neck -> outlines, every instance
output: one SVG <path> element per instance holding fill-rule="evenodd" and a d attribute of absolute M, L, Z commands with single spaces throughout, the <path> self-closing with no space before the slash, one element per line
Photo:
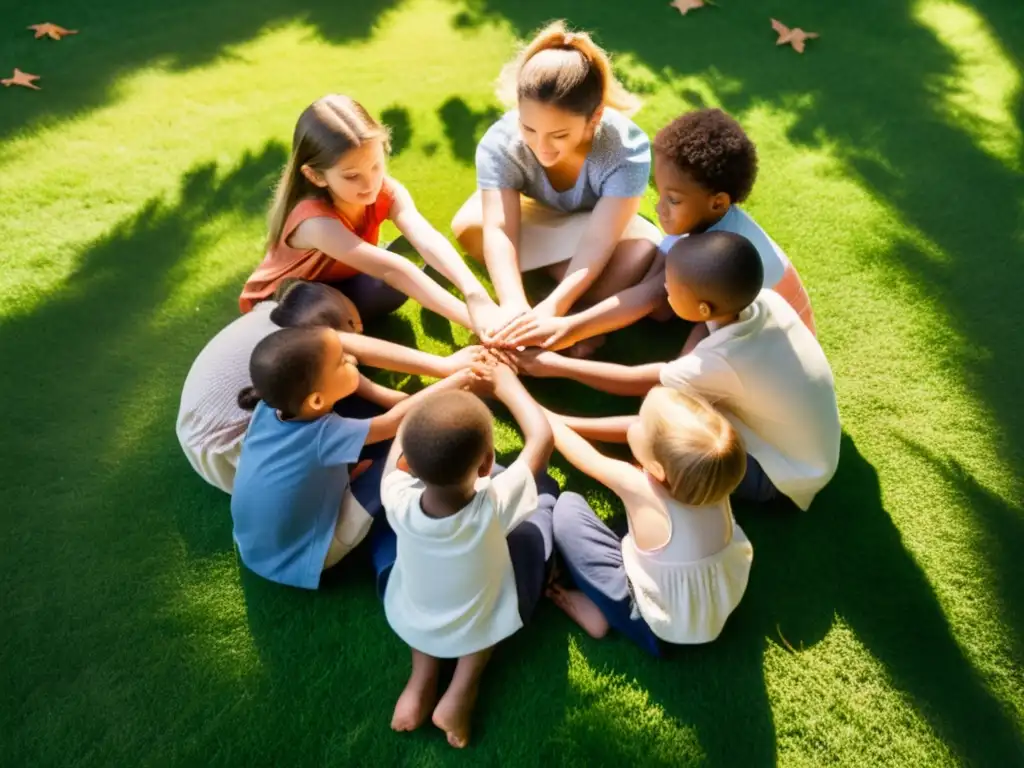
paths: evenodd
<path fill-rule="evenodd" d="M 367 207 L 360 204 L 353 204 L 344 201 L 336 197 L 332 191 L 330 195 L 333 206 L 338 211 L 350 221 L 357 222 L 361 220 Z"/>
<path fill-rule="evenodd" d="M 466 506 L 475 496 L 476 492 L 473 483 L 465 485 L 441 486 L 427 486 L 421 497 L 420 504 L 423 511 L 427 516 L 434 518 L 444 518 L 454 515 Z"/>
<path fill-rule="evenodd" d="M 739 320 L 739 313 L 734 313 L 732 314 L 709 318 L 708 322 L 712 322 L 719 328 L 721 328 L 733 324 Z"/>
<path fill-rule="evenodd" d="M 716 225 L 721 221 L 731 208 L 731 206 L 724 211 L 720 215 L 714 216 L 703 222 L 699 226 L 692 230 L 690 234 L 700 234 L 705 232 L 712 227 Z"/>

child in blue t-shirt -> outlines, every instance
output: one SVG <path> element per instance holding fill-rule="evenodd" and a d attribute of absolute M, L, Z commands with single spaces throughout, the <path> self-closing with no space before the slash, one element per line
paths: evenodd
<path fill-rule="evenodd" d="M 365 537 L 373 520 L 366 507 L 380 511 L 379 482 L 356 483 L 349 493 L 349 465 L 357 462 L 364 446 L 392 439 L 404 415 L 430 392 L 469 387 L 487 376 L 482 367 L 467 368 L 402 401 L 383 414 L 369 419 L 344 418 L 333 413 L 337 403 L 373 384 L 359 375 L 355 359 L 344 350 L 338 333 L 324 327 L 282 329 L 267 336 L 255 347 L 250 362 L 251 386 L 239 392 L 239 406 L 254 412 L 243 444 L 231 504 L 235 540 L 243 563 L 262 577 L 287 585 L 316 590 L 323 570 L 335 564 Z"/>

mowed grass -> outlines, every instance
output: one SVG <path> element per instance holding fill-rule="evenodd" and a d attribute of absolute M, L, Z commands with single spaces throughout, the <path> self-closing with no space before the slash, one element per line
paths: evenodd
<path fill-rule="evenodd" d="M 1015 765 L 1024 760 L 1024 481 L 1023 347 L 1019 327 L 1024 248 L 1021 61 L 1024 8 L 1017 0 L 868 0 L 855 4 L 735 0 L 682 17 L 665 2 L 580 4 L 562 0 L 419 0 L 354 3 L 209 0 L 162 4 L 52 2 L 36 7 L 6 3 L 0 18 L 0 66 L 42 74 L 42 92 L 0 91 L 0 393 L 5 423 L 1 451 L 0 731 L 7 765 L 518 765 Z M 845 431 L 840 472 L 808 513 L 737 508 L 756 551 L 750 589 L 719 641 L 654 662 L 618 637 L 595 643 L 546 604 L 531 627 L 502 646 L 489 670 L 470 753 L 457 755 L 434 729 L 398 737 L 387 725 L 408 668 L 407 651 L 387 626 L 364 561 L 353 557 L 314 595 L 269 585 L 241 569 L 232 547 L 228 498 L 198 480 L 179 451 L 173 429 L 181 383 L 197 351 L 236 314 L 236 292 L 261 253 L 264 212 L 299 110 L 325 92 L 345 91 L 391 124 L 396 139 L 391 169 L 442 230 L 474 185 L 473 146 L 496 111 L 491 84 L 517 39 L 548 19 L 564 16 L 591 30 L 616 54 L 621 76 L 647 99 L 637 121 L 651 133 L 684 109 L 719 104 L 739 117 L 759 146 L 762 171 L 748 208 L 788 251 L 813 295 L 822 342 L 835 371 Z M 466 342 L 467 334 L 410 305 L 375 331 L 442 354 Z M 644 324 L 614 336 L 601 355 L 626 362 L 668 358 L 682 344 L 680 326 Z M 622 413 L 636 403 L 541 380 L 530 385 L 544 404 L 578 413 Z M 768 16 L 821 33 L 804 56 L 775 47 Z M 622 515 L 608 495 L 555 459 L 555 473 L 609 516 Z M 25 25 L 50 20 L 82 32 L 60 42 L 33 40 Z M 499 448 L 514 452 L 519 437 L 504 421 Z M 380 379 L 415 389 L 421 382 L 381 373 Z"/>

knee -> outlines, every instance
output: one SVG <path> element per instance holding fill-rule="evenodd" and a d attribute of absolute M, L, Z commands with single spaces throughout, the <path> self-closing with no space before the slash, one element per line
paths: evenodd
<path fill-rule="evenodd" d="M 451 228 L 456 239 L 467 255 L 478 261 L 483 261 L 483 235 L 482 222 L 466 205 L 457 212 L 451 223 Z"/>
<path fill-rule="evenodd" d="M 586 514 L 593 514 L 584 497 L 574 492 L 566 491 L 559 496 L 553 510 L 553 532 L 556 542 L 570 541 L 579 530 L 579 523 Z"/>

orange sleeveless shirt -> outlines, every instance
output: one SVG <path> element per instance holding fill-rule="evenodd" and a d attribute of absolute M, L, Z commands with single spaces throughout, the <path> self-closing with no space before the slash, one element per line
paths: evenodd
<path fill-rule="evenodd" d="M 318 282 L 336 282 L 355 276 L 358 270 L 316 249 L 297 249 L 288 245 L 288 240 L 302 222 L 309 218 L 334 218 L 363 240 L 373 245 L 378 245 L 380 226 L 387 219 L 394 197 L 385 182 L 374 204 L 366 207 L 364 218 L 359 226 L 355 226 L 330 203 L 320 199 L 308 198 L 299 202 L 288 216 L 279 241 L 269 250 L 261 263 L 247 280 L 239 299 L 241 313 L 247 313 L 259 302 L 272 296 L 281 282 L 289 277 Z"/>

